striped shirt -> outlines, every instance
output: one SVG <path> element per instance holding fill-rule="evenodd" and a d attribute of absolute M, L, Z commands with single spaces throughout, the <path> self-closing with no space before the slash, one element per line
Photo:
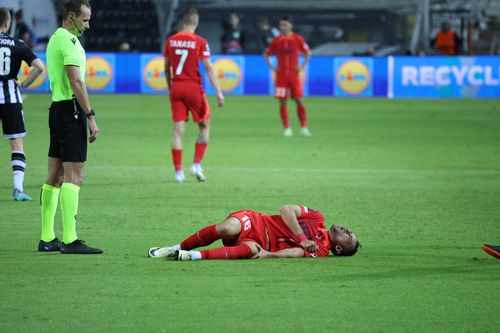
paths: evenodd
<path fill-rule="evenodd" d="M 22 61 L 25 61 L 29 66 L 37 57 L 29 48 L 29 47 L 20 40 L 15 39 L 4 33 L 0 33 L 0 104 L 7 104 L 22 103 L 21 95 L 15 81 L 21 66 Z"/>

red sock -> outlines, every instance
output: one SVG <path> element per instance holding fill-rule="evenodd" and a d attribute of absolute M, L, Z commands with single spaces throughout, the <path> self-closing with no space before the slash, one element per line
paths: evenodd
<path fill-rule="evenodd" d="M 208 245 L 221 238 L 217 233 L 216 228 L 216 224 L 209 226 L 202 229 L 187 238 L 187 239 L 180 243 L 181 250 L 189 250 Z"/>
<path fill-rule="evenodd" d="M 238 246 L 226 247 L 222 247 L 200 251 L 202 259 L 247 259 L 252 256 L 252 252 L 250 248 L 247 244 L 236 245 Z"/>
<path fill-rule="evenodd" d="M 181 171 L 182 169 L 182 149 L 174 149 L 170 150 L 172 151 L 173 164 L 174 164 L 175 171 Z"/>
<path fill-rule="evenodd" d="M 302 105 L 303 106 L 298 106 L 297 109 L 298 116 L 300 123 L 301 127 L 303 128 L 307 127 L 307 113 L 306 108 Z"/>
<path fill-rule="evenodd" d="M 280 114 L 283 126 L 285 127 L 283 128 L 289 128 L 290 126 L 289 118 L 288 114 L 287 107 L 286 105 L 281 105 L 280 108 Z"/>
<path fill-rule="evenodd" d="M 202 160 L 208 145 L 208 143 L 199 143 L 197 142 L 195 146 L 195 150 L 194 163 L 201 163 L 201 159 Z"/>

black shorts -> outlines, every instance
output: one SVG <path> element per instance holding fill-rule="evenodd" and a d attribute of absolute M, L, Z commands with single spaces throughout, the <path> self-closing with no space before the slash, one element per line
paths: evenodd
<path fill-rule="evenodd" d="M 0 104 L 0 118 L 2 121 L 3 134 L 5 138 L 10 139 L 21 138 L 26 135 L 23 112 L 23 108 L 21 103 L 16 103 L 12 104 Z"/>
<path fill-rule="evenodd" d="M 84 113 L 77 101 L 74 99 L 65 101 L 53 102 L 50 107 L 49 113 L 50 143 L 48 157 L 59 158 L 64 162 L 85 162 L 87 154 L 87 121 Z"/>

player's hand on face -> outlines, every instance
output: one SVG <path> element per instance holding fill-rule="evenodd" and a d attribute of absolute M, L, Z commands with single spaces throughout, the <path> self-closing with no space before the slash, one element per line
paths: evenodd
<path fill-rule="evenodd" d="M 92 143 L 98 138 L 99 134 L 99 129 L 97 126 L 95 119 L 95 117 L 90 117 L 90 119 L 88 121 L 88 125 L 90 133 L 89 142 Z"/>
<path fill-rule="evenodd" d="M 224 96 L 222 93 L 223 92 L 218 92 L 217 94 L 218 106 L 221 107 L 223 106 L 225 101 Z"/>
<path fill-rule="evenodd" d="M 317 248 L 318 250 L 318 245 L 313 241 L 306 239 L 301 242 L 302 249 L 303 248 L 309 252 L 316 252 Z"/>

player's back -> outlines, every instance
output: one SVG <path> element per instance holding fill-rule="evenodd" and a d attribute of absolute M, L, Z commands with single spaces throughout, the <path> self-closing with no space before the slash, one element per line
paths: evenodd
<path fill-rule="evenodd" d="M 22 97 L 20 93 L 19 88 L 15 82 L 23 60 L 30 65 L 36 57 L 24 42 L 13 38 L 2 32 L 0 34 L 0 104 L 22 103 Z"/>
<path fill-rule="evenodd" d="M 194 33 L 186 32 L 180 32 L 168 38 L 165 44 L 164 56 L 169 59 L 172 69 L 172 80 L 175 82 L 188 82 L 201 84 L 201 75 L 199 69 L 199 62 L 204 58 L 208 58 L 210 55 L 208 44 L 206 40 Z"/>
<path fill-rule="evenodd" d="M 0 64 L 0 80 L 5 81 L 17 79 L 17 75 L 21 65 L 22 60 L 25 60 L 29 65 L 36 57 L 23 41 L 15 39 L 4 33 L 0 33 L 0 59 L 2 60 Z"/>

